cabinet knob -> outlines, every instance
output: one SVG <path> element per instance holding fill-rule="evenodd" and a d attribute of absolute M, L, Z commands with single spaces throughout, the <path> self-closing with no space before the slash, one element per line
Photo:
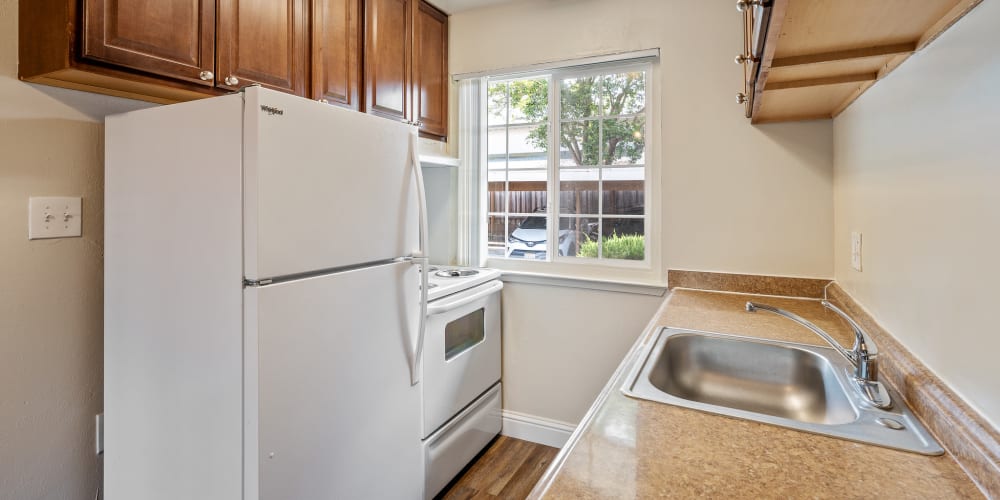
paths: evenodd
<path fill-rule="evenodd" d="M 230 75 L 230 76 L 226 77 L 224 81 L 227 85 L 234 86 L 238 85 L 239 83 L 239 79 L 234 76 Z"/>
<path fill-rule="evenodd" d="M 739 12 L 744 12 L 752 7 L 759 6 L 763 5 L 763 0 L 740 0 L 736 2 L 736 7 Z"/>
<path fill-rule="evenodd" d="M 747 101 L 747 96 L 746 94 L 741 92 L 737 94 L 737 99 L 736 99 L 738 104 L 745 104 Z"/>
<path fill-rule="evenodd" d="M 745 54 L 740 54 L 735 57 L 735 63 L 739 65 L 745 64 L 747 61 L 757 62 L 757 59 L 749 55 Z"/>
<path fill-rule="evenodd" d="M 200 79 L 204 81 L 208 81 L 213 80 L 214 76 L 213 72 L 205 70 L 200 72 L 199 77 Z"/>

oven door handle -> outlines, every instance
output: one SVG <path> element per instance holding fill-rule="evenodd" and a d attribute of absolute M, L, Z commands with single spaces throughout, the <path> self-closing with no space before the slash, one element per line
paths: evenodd
<path fill-rule="evenodd" d="M 429 304 L 427 310 L 428 316 L 436 315 L 450 311 L 480 299 L 481 298 L 500 291 L 503 287 L 503 283 L 499 281 L 493 281 L 487 285 L 474 289 L 477 293 L 459 297 L 451 301 L 437 301 Z"/>

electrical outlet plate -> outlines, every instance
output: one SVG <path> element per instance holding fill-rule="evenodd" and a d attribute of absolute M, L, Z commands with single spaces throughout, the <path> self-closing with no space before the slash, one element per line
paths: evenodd
<path fill-rule="evenodd" d="M 862 233 L 858 232 L 851 232 L 851 264 L 853 269 L 859 272 L 862 272 Z"/>
<path fill-rule="evenodd" d="M 81 197 L 30 197 L 29 202 L 28 240 L 52 238 L 79 237 L 82 233 Z"/>

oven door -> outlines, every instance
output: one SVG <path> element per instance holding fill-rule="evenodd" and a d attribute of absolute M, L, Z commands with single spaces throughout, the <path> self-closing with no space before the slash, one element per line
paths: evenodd
<path fill-rule="evenodd" d="M 429 303 L 425 343 L 422 357 L 423 437 L 427 437 L 496 383 L 501 376 L 500 311 L 500 290 L 504 287 L 501 281 L 491 281 L 478 286 L 434 301 Z"/>

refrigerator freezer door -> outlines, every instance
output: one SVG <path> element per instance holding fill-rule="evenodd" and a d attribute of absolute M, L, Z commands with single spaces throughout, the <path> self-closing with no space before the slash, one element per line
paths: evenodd
<path fill-rule="evenodd" d="M 418 247 L 418 199 L 413 157 L 413 127 L 266 89 L 250 88 L 245 91 L 244 159 L 245 187 L 245 275 L 254 280 L 374 262 L 413 254 Z"/>
<path fill-rule="evenodd" d="M 416 332 L 419 291 L 417 267 L 408 263 L 397 263 L 247 289 L 246 376 L 246 498 L 277 499 L 350 498 L 410 499 L 422 496 L 423 482 L 419 387 L 411 386 L 409 370 Z"/>

